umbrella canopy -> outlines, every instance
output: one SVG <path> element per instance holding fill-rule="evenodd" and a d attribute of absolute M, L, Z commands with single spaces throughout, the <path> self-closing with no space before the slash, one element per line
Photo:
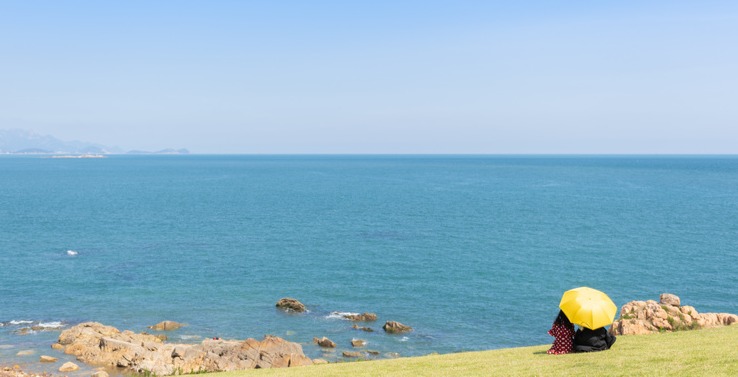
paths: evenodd
<path fill-rule="evenodd" d="M 598 290 L 587 287 L 579 287 L 565 292 L 562 297 L 559 307 L 569 319 L 573 323 L 594 330 L 608 325 L 612 323 L 617 311 L 617 307 L 611 299 L 604 293 Z"/>

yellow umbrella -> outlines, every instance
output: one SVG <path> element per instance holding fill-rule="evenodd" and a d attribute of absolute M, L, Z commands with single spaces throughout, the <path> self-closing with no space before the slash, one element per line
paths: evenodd
<path fill-rule="evenodd" d="M 612 323 L 617 311 L 617 307 L 609 297 L 604 292 L 587 287 L 579 287 L 565 292 L 562 297 L 559 306 L 572 323 L 594 330 L 608 325 Z"/>

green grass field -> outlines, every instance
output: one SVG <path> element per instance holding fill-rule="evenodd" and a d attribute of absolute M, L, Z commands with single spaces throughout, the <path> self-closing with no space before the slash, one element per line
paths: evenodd
<path fill-rule="evenodd" d="M 332 376 L 485 376 L 738 376 L 738 325 L 720 328 L 636 336 L 620 336 L 611 350 L 593 353 L 561 355 L 546 355 L 547 345 L 487 351 L 370 361 L 349 362 L 293 368 L 243 371 L 212 374 L 208 377 L 246 377 L 303 376 L 327 377 Z"/>

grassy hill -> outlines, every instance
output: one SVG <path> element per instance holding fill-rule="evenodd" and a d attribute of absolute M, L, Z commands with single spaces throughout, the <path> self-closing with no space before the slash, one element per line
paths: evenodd
<path fill-rule="evenodd" d="M 234 377 L 313 376 L 317 377 L 342 376 L 356 377 L 361 376 L 521 376 L 738 376 L 738 325 L 720 328 L 636 336 L 620 336 L 611 350 L 602 352 L 553 356 L 545 353 L 549 345 L 486 351 L 384 360 L 351 362 L 283 369 L 256 370 L 210 374 L 209 377 Z"/>

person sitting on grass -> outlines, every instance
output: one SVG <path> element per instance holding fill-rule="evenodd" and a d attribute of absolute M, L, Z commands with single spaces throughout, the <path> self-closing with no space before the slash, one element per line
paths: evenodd
<path fill-rule="evenodd" d="M 616 339 L 615 336 L 607 332 L 607 330 L 603 327 L 593 330 L 581 326 L 576 332 L 574 336 L 574 352 L 590 352 L 607 350 L 612 346 Z"/>
<path fill-rule="evenodd" d="M 555 338 L 552 347 L 546 352 L 549 354 L 567 354 L 572 352 L 573 347 L 574 327 L 562 310 L 560 311 L 548 333 Z"/>

